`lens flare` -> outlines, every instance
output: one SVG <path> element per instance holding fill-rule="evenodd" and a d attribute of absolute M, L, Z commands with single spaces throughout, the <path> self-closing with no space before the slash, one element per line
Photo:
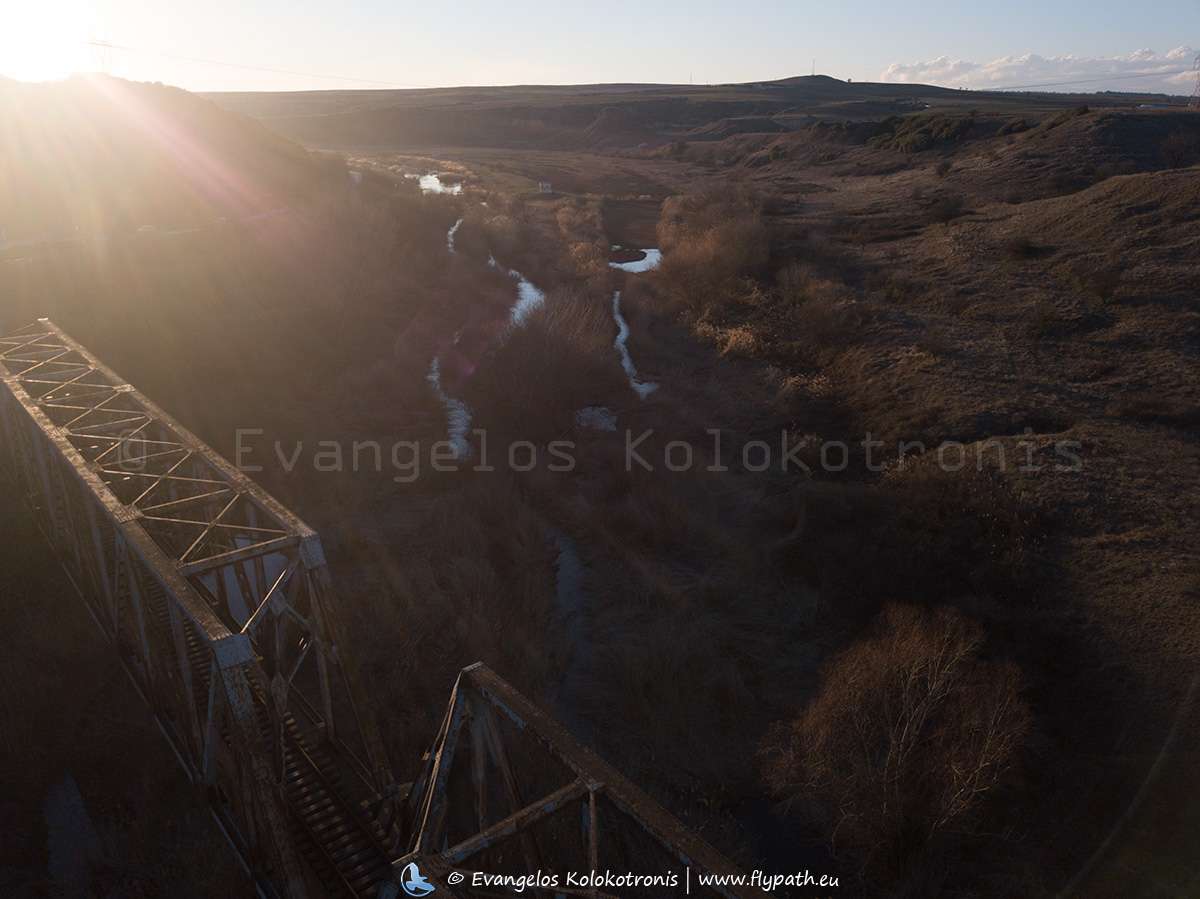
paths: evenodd
<path fill-rule="evenodd" d="M 5 12 L 3 25 L 0 29 L 0 75 L 24 81 L 43 81 L 64 79 L 73 73 L 97 67 L 92 64 L 87 42 L 93 23 L 92 3 L 81 0 L 51 0 L 51 2 L 14 4 L 14 8 Z"/>

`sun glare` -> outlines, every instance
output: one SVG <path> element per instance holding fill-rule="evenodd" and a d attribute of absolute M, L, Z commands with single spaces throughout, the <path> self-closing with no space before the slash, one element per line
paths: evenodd
<path fill-rule="evenodd" d="M 0 75 L 24 81 L 41 81 L 62 79 L 76 72 L 93 69 L 87 44 L 91 22 L 91 4 L 80 0 L 58 0 L 58 2 L 24 3 L 6 13 L 4 25 L 0 30 Z"/>

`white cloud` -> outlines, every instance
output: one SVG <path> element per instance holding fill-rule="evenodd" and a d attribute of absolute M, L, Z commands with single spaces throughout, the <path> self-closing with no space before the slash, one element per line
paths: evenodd
<path fill-rule="evenodd" d="M 1043 57 L 1036 54 L 1003 57 L 984 63 L 941 56 L 931 60 L 911 63 L 892 63 L 879 79 L 884 82 L 919 83 L 976 89 L 994 89 L 1030 86 L 1037 89 L 1086 92 L 1109 90 L 1190 94 L 1195 81 L 1192 66 L 1196 53 L 1191 47 L 1182 46 L 1161 55 L 1150 49 L 1139 49 L 1125 56 L 1107 57 L 1083 57 L 1070 55 Z M 1067 85 L 1062 82 L 1083 82 Z"/>

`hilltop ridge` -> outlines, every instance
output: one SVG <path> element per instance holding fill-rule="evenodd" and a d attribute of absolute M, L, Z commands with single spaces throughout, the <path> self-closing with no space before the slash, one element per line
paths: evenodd
<path fill-rule="evenodd" d="M 928 85 L 843 81 L 823 74 L 737 84 L 704 85 L 644 84 L 541 85 L 394 90 L 347 90 L 280 93 L 216 93 L 206 95 L 223 107 L 267 122 L 273 130 L 311 146 L 401 148 L 440 146 L 569 149 L 655 146 L 686 138 L 694 129 L 713 129 L 724 120 L 756 119 L 790 131 L 810 121 L 863 121 L 928 109 L 962 113 L 970 109 L 1016 115 L 1061 110 L 1085 104 L 1098 107 L 1135 105 L 1150 98 L 1142 95 L 976 92 Z"/>

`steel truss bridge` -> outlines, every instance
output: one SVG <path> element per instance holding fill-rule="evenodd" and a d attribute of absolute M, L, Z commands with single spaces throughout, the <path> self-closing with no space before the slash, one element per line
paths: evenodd
<path fill-rule="evenodd" d="M 184 769 L 262 897 L 403 897 L 405 869 L 413 862 L 441 896 L 506 896 L 511 890 L 476 884 L 470 872 L 520 875 L 559 872 L 559 882 L 526 889 L 533 896 L 664 896 L 689 891 L 696 896 L 750 896 L 750 887 L 704 888 L 698 882 L 702 874 L 737 874 L 727 861 L 484 665 L 470 666 L 457 679 L 439 732 L 415 784 L 396 783 L 339 624 L 340 601 L 316 533 L 53 324 L 45 319 L 0 339 L 0 456 L 96 624 L 109 642 Z M 678 888 L 655 884 L 571 887 L 565 873 L 676 873 Z"/>

